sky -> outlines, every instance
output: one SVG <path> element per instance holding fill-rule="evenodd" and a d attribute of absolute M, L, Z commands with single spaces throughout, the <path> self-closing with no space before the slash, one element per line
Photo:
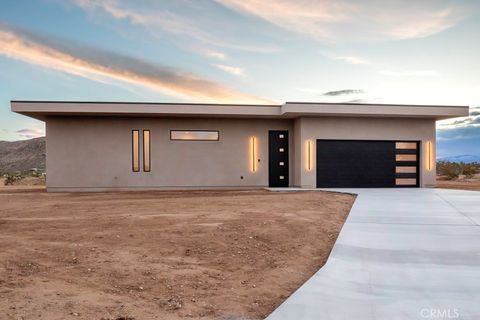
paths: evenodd
<path fill-rule="evenodd" d="M 470 105 L 470 117 L 438 122 L 437 133 L 439 158 L 466 155 L 480 156 L 480 1 L 469 0 L 337 0 L 120 0 L 0 0 L 0 140 L 21 140 L 44 135 L 45 129 L 42 122 L 12 113 L 10 107 L 10 100 L 146 101 L 154 102 L 282 103 L 288 101 Z"/>

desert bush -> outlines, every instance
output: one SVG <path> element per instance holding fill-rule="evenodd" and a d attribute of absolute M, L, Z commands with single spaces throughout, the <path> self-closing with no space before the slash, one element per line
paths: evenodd
<path fill-rule="evenodd" d="M 5 174 L 4 177 L 4 185 L 13 185 L 13 183 L 22 179 L 24 177 L 19 173 L 15 173 L 13 174 Z"/>
<path fill-rule="evenodd" d="M 458 163 L 447 161 L 439 161 L 437 164 L 437 174 L 445 177 L 446 179 L 451 180 L 458 178 L 459 176 L 462 172 L 462 166 Z"/>
<path fill-rule="evenodd" d="M 462 164 L 462 174 L 468 179 L 473 178 L 477 171 L 475 164 Z"/>
<path fill-rule="evenodd" d="M 33 168 L 28 172 L 29 176 L 34 177 L 42 177 L 44 174 L 45 173 L 41 170 L 36 168 Z"/>

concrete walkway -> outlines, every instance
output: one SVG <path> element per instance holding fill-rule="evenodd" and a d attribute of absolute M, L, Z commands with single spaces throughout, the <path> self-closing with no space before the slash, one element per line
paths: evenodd
<path fill-rule="evenodd" d="M 339 191 L 359 194 L 325 266 L 321 269 L 266 319 L 270 320 L 333 319 L 376 319 L 383 320 L 406 319 L 480 319 L 480 192 L 436 189 L 340 189 Z"/>

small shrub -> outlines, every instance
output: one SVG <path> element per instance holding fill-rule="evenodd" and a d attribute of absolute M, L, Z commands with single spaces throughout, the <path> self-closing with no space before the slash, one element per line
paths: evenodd
<path fill-rule="evenodd" d="M 462 173 L 465 177 L 465 178 L 469 179 L 473 178 L 476 173 L 476 168 L 474 164 L 463 164 L 462 169 Z"/>
<path fill-rule="evenodd" d="M 20 173 L 17 173 L 13 174 L 5 174 L 4 177 L 4 185 L 13 185 L 14 183 L 15 182 L 20 180 L 23 178 Z"/>
<path fill-rule="evenodd" d="M 29 176 L 34 177 L 42 177 L 44 174 L 45 173 L 41 170 L 36 168 L 32 168 L 29 172 Z"/>
<path fill-rule="evenodd" d="M 437 174 L 444 176 L 446 179 L 451 180 L 458 178 L 459 176 L 462 172 L 462 166 L 459 164 L 454 162 L 446 161 L 439 161 L 437 164 Z"/>

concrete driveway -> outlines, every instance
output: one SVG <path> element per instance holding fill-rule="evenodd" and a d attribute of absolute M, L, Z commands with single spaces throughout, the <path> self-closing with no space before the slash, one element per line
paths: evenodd
<path fill-rule="evenodd" d="M 337 191 L 359 194 L 325 266 L 321 269 L 267 318 L 268 320 L 337 319 L 480 319 L 480 192 L 436 189 L 342 189 Z"/>

